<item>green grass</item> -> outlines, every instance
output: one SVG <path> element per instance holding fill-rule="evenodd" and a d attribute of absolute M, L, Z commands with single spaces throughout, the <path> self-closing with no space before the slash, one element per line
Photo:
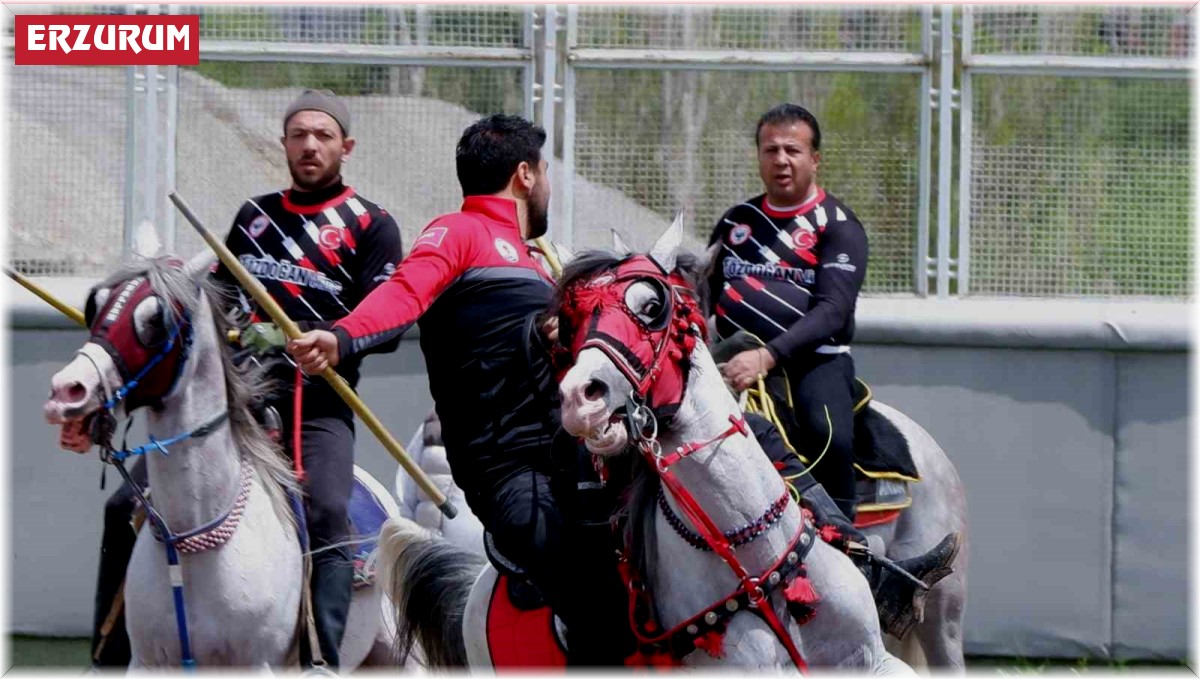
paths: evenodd
<path fill-rule="evenodd" d="M 1091 670 L 1101 671 L 1126 670 L 1135 671 L 1150 668 L 1167 671 L 1174 670 L 1192 673 L 1184 660 L 1113 662 L 1085 659 L 1057 659 L 978 656 L 967 658 L 968 667 L 973 670 L 1038 673 L 1046 671 L 1074 670 L 1084 672 Z M 88 639 L 36 637 L 23 635 L 11 635 L 11 666 L 2 669 L 6 672 L 14 668 L 58 667 L 86 669 L 90 664 L 89 654 L 90 644 Z"/>
<path fill-rule="evenodd" d="M 3 668 L 4 673 L 14 668 L 51 667 L 84 669 L 90 666 L 90 639 L 39 637 L 20 635 L 10 635 L 10 666 Z"/>

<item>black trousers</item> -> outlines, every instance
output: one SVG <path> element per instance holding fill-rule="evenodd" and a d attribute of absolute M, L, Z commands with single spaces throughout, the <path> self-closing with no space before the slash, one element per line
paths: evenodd
<path fill-rule="evenodd" d="M 124 611 L 117 617 L 97 657 L 97 649 L 101 641 L 102 627 L 111 610 L 117 591 L 121 588 L 137 537 L 130 523 L 135 506 L 135 495 L 128 483 L 122 483 L 105 504 L 104 521 L 95 600 L 92 645 L 91 651 L 96 665 L 127 667 L 131 659 L 130 642 L 126 631 Z M 146 462 L 139 457 L 129 469 L 130 475 L 138 485 L 144 487 L 147 481 Z"/>
<path fill-rule="evenodd" d="M 348 408 L 311 408 L 307 398 L 301 428 L 302 462 L 306 472 L 306 510 L 313 561 L 312 586 L 319 644 L 325 661 L 335 667 L 339 660 L 338 652 L 352 595 L 353 569 L 350 546 L 342 544 L 349 538 L 348 507 L 353 478 L 354 425 Z M 125 483 L 106 501 L 93 626 L 93 655 L 100 641 L 102 625 L 110 610 L 117 591 L 123 583 L 136 538 L 130 525 L 135 500 L 132 489 Z M 127 666 L 131 658 L 123 614 L 110 632 L 96 664 L 102 666 Z M 290 456 L 293 418 L 291 401 L 282 398 L 273 404 L 282 416 L 284 442 Z M 144 460 L 139 459 L 130 469 L 131 477 L 144 487 L 147 480 Z M 302 633 L 302 652 L 307 658 L 307 635 Z"/>
<path fill-rule="evenodd" d="M 853 395 L 855 376 L 854 362 L 849 354 L 824 355 L 815 353 L 787 362 L 785 367 L 789 378 L 798 439 L 791 441 L 812 464 L 830 441 L 828 450 L 812 471 L 813 478 L 823 486 L 849 519 L 853 520 L 855 513 L 856 477 L 853 462 L 854 430 Z"/>
<path fill-rule="evenodd" d="M 333 668 L 340 665 L 339 652 L 353 591 L 353 564 L 351 547 L 345 543 L 349 538 L 348 507 L 353 481 L 354 424 L 350 413 L 340 402 L 331 408 L 310 408 L 306 402 L 301 425 L 301 441 L 302 463 L 305 471 L 306 515 L 312 560 L 311 584 L 317 635 L 323 660 Z M 281 414 L 285 446 L 290 456 L 293 421 L 292 408 L 276 405 Z M 301 632 L 301 663 L 308 664 L 311 659 L 307 633 Z"/>
<path fill-rule="evenodd" d="M 568 663 L 573 666 L 619 666 L 634 649 L 627 616 L 627 597 L 617 569 L 615 538 L 607 520 L 615 506 L 615 495 L 600 497 L 581 487 L 573 462 L 560 469 L 523 468 L 496 481 L 490 492 L 468 493 L 471 509 L 481 520 L 501 555 L 522 569 L 568 628 Z M 566 455 L 578 455 L 574 441 L 560 436 L 556 441 L 570 447 Z"/>

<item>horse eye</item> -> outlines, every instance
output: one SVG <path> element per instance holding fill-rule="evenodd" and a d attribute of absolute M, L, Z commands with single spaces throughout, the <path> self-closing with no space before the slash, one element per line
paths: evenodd
<path fill-rule="evenodd" d="M 664 306 L 663 301 L 660 297 L 660 291 L 653 285 L 646 281 L 636 281 L 626 290 L 625 301 L 628 308 L 644 323 L 654 328 L 662 323 L 663 319 Z"/>
<path fill-rule="evenodd" d="M 162 315 L 162 306 L 158 297 L 152 296 L 141 301 L 135 309 L 133 319 L 135 332 L 138 339 L 143 345 L 148 347 L 156 345 L 165 339 L 164 326 Z"/>

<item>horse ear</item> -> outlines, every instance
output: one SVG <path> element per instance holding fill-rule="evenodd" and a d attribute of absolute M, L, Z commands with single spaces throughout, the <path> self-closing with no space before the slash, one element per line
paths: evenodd
<path fill-rule="evenodd" d="M 154 259 L 162 249 L 162 244 L 159 238 L 154 224 L 148 220 L 144 220 L 135 227 L 132 242 L 132 254 L 147 259 Z"/>
<path fill-rule="evenodd" d="M 576 256 L 573 250 L 572 250 L 560 242 L 551 242 L 551 246 L 555 251 L 560 263 L 564 267 L 572 261 Z"/>
<path fill-rule="evenodd" d="M 683 244 L 684 231 L 683 210 L 677 213 L 672 224 L 657 241 L 648 255 L 666 272 L 671 272 L 675 270 L 677 256 Z"/>
<path fill-rule="evenodd" d="M 188 277 L 199 279 L 206 275 L 210 270 L 217 259 L 215 253 L 206 248 L 190 259 L 184 266 L 184 271 Z"/>
<path fill-rule="evenodd" d="M 612 248 L 615 254 L 621 257 L 629 255 L 632 251 L 632 250 L 625 242 L 618 231 L 615 229 L 611 229 L 612 243 Z"/>

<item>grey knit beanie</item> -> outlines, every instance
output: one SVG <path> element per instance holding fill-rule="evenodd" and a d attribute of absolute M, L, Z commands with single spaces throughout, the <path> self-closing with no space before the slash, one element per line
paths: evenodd
<path fill-rule="evenodd" d="M 305 91 L 289 105 L 284 115 L 283 122 L 285 134 L 287 124 L 291 117 L 300 111 L 311 110 L 323 112 L 331 116 L 339 125 L 344 137 L 349 135 L 350 113 L 344 102 L 328 89 L 316 90 L 310 89 Z"/>

